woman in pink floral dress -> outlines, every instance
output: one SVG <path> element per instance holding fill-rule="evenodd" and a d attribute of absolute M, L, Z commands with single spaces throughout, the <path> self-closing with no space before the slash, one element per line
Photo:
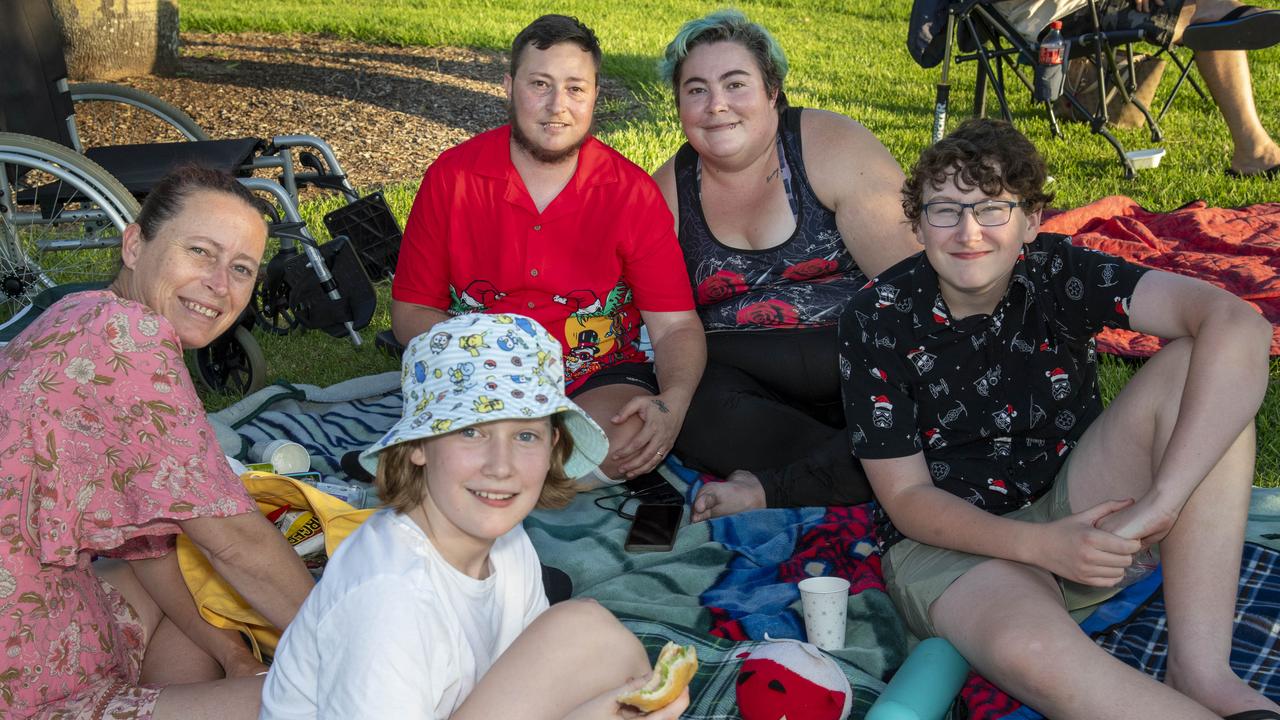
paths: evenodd
<path fill-rule="evenodd" d="M 229 175 L 188 168 L 170 176 L 154 191 L 122 239 L 123 269 L 108 290 L 71 294 L 53 306 L 0 352 L 0 637 L 5 642 L 0 662 L 0 718 L 256 718 L 263 669 L 236 634 L 214 628 L 202 620 L 182 580 L 173 550 L 176 533 L 185 532 L 250 603 L 281 628 L 291 620 L 311 586 L 310 576 L 276 530 L 261 515 L 224 459 L 183 362 L 182 349 L 206 345 L 234 323 L 249 299 L 264 248 L 266 228 L 251 196 Z"/>

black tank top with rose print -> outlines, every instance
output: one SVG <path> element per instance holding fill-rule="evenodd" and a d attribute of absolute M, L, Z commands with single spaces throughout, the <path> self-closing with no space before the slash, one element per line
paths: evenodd
<path fill-rule="evenodd" d="M 868 280 L 850 255 L 837 228 L 835 214 L 820 202 L 808 181 L 803 162 L 800 128 L 801 108 L 787 108 L 780 119 L 778 143 L 781 175 L 797 224 L 792 236 L 779 245 L 761 250 L 738 249 L 724 245 L 715 238 L 703 213 L 700 194 L 701 165 L 696 151 L 687 143 L 678 150 L 675 160 L 680 242 L 703 326 L 707 331 L 819 326 L 836 324 L 847 301 Z"/>

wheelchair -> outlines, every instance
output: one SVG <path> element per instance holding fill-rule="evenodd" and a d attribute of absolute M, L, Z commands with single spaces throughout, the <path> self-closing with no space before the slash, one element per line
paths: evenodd
<path fill-rule="evenodd" d="M 119 248 L 124 228 L 136 218 L 140 200 L 174 167 L 192 162 L 228 171 L 266 202 L 269 231 L 280 247 L 261 273 L 251 306 L 234 327 L 208 347 L 195 353 L 197 376 L 214 391 L 240 394 L 252 392 L 265 384 L 266 362 L 250 329 L 255 326 L 280 335 L 299 329 L 319 329 L 360 346 L 359 330 L 368 325 L 377 304 L 372 282 L 391 273 L 400 241 L 399 227 L 379 192 L 361 198 L 351 186 L 331 148 L 322 139 L 306 135 L 211 140 L 186 113 L 159 98 L 132 88 L 99 83 L 68 84 L 61 35 L 48 0 L 17 0 L 0 4 L 0 44 L 10 62 L 0 92 L 0 343 L 30 321 L 61 287 L 101 287 L 113 278 L 119 266 Z M 334 240 L 321 246 L 298 213 L 299 194 L 307 187 L 340 194 L 346 204 L 324 218 Z M 83 134 L 77 115 L 87 120 Z"/>

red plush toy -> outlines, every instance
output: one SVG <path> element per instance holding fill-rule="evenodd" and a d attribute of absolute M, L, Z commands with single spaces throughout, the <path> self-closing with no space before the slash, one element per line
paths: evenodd
<path fill-rule="evenodd" d="M 813 645 L 795 640 L 779 640 L 763 644 L 737 657 L 744 659 L 737 675 L 737 700 L 743 720 L 845 720 L 851 712 L 852 692 L 848 679 L 834 662 Z"/>

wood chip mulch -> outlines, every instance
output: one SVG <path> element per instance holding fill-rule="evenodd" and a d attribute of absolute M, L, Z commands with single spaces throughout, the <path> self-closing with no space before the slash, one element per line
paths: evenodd
<path fill-rule="evenodd" d="M 212 138 L 308 133 L 328 141 L 355 186 L 365 188 L 403 181 L 416 181 L 439 153 L 477 133 L 506 123 L 505 97 L 501 85 L 508 61 L 504 53 L 464 48 L 379 46 L 328 37 L 253 33 L 225 34 L 183 33 L 181 66 L 175 77 L 137 77 L 119 82 L 157 95 L 189 113 Z M 616 81 L 602 81 L 601 98 L 624 99 L 629 95 Z"/>

